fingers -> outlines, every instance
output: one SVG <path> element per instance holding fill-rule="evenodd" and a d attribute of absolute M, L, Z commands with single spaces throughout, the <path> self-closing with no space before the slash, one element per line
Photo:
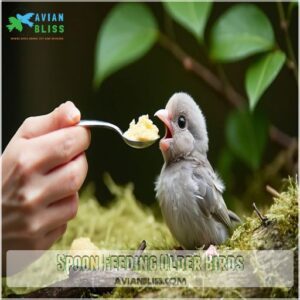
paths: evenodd
<path fill-rule="evenodd" d="M 66 223 L 75 217 L 77 213 L 79 202 L 79 197 L 77 192 L 76 194 L 56 202 L 47 207 L 39 217 L 41 220 L 41 229 L 43 232 L 47 232 L 51 231 L 60 226 Z"/>
<path fill-rule="evenodd" d="M 31 215 L 40 215 L 44 209 L 54 210 L 55 206 L 48 208 L 49 204 L 55 203 L 60 200 L 76 194 L 81 187 L 87 174 L 88 167 L 86 157 L 84 153 L 82 153 L 74 159 L 67 163 L 53 170 L 45 175 L 37 174 L 33 174 L 27 183 L 21 186 L 10 201 L 6 201 L 7 193 L 4 196 L 4 211 L 9 212 L 10 210 L 10 214 L 6 214 L 4 225 L 7 235 L 16 234 L 20 231 L 31 232 L 36 232 L 41 225 L 39 220 L 36 218 L 31 218 Z M 76 201 L 72 202 L 75 206 L 70 206 L 68 212 L 64 212 L 66 220 L 70 218 L 76 213 L 77 209 Z M 58 206 L 64 208 L 68 206 L 67 200 L 61 202 Z M 55 210 L 51 215 L 52 216 L 60 217 L 59 210 Z M 45 214 L 43 216 L 47 221 L 47 215 Z M 14 224 L 12 226 L 8 224 Z"/>
<path fill-rule="evenodd" d="M 59 226 L 58 226 L 54 229 L 42 235 L 29 237 L 18 237 L 8 238 L 5 242 L 7 249 L 16 249 L 16 248 L 20 250 L 48 250 L 56 240 L 62 236 L 65 232 L 67 228 L 67 224 L 63 224 Z"/>
<path fill-rule="evenodd" d="M 31 146 L 31 154 L 27 154 L 32 157 L 30 159 L 34 162 L 31 164 L 36 164 L 36 168 L 40 170 L 44 174 L 48 172 L 54 168 L 59 166 L 68 162 L 78 155 L 83 152 L 89 147 L 90 143 L 90 133 L 89 129 L 84 128 L 80 126 L 73 126 L 58 130 L 39 137 L 34 138 L 30 140 Z"/>
<path fill-rule="evenodd" d="M 42 178 L 40 184 L 43 188 L 41 193 L 37 192 L 35 193 L 39 195 L 37 198 L 37 202 L 42 201 L 42 205 L 48 205 L 54 202 L 58 199 L 62 199 L 72 195 L 78 192 L 83 183 L 87 173 L 88 166 L 85 154 L 83 153 L 67 164 L 60 167 L 52 171 Z M 36 188 L 39 189 L 39 187 Z"/>
<path fill-rule="evenodd" d="M 41 250 L 48 249 L 65 233 L 67 228 L 67 224 L 64 224 L 51 231 L 45 235 L 44 239 L 42 239 L 40 245 L 39 245 Z"/>
<path fill-rule="evenodd" d="M 90 137 L 89 130 L 75 125 L 80 119 L 80 113 L 73 103 L 66 102 L 49 114 L 43 116 L 28 118 L 19 129 L 3 153 L 2 158 L 3 181 L 2 186 L 2 203 L 5 214 L 3 241 L 4 239 L 6 249 L 48 249 L 65 231 L 69 220 L 75 217 L 78 207 L 78 191 L 82 185 L 86 176 L 88 167 L 84 152 L 90 144 Z"/>
<path fill-rule="evenodd" d="M 49 114 L 35 117 L 31 117 L 27 118 L 21 126 L 16 134 L 17 136 L 22 137 L 28 139 L 42 135 L 61 128 L 70 126 L 74 125 L 79 122 L 80 118 L 80 112 L 75 106 L 72 102 L 69 101 L 63 104 L 62 104 Z"/>
<path fill-rule="evenodd" d="M 47 207 L 41 208 L 32 212 L 27 212 L 21 211 L 18 213 L 12 214 L 14 215 L 13 226 L 7 227 L 5 223 L 3 227 L 5 231 L 5 238 L 16 238 L 41 239 L 45 234 L 66 223 L 75 217 L 78 209 L 79 199 L 78 193 L 76 193 L 71 196 L 56 202 Z"/>

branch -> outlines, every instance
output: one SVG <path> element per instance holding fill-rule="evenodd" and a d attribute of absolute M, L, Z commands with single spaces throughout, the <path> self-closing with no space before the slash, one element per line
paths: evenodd
<path fill-rule="evenodd" d="M 225 88 L 222 82 L 214 73 L 191 57 L 182 49 L 175 43 L 165 35 L 161 34 L 159 41 L 161 45 L 172 53 L 182 64 L 185 69 L 194 73 L 203 80 L 210 86 L 218 93 L 222 95 L 225 95 L 227 99 L 233 106 L 237 107 L 241 107 L 243 104 L 243 100 L 241 96 L 234 91 L 231 87 Z"/>
<path fill-rule="evenodd" d="M 277 2 L 277 6 L 280 22 L 280 26 L 284 34 L 287 50 L 288 56 L 288 60 L 287 65 L 293 72 L 293 73 L 298 85 L 298 68 L 297 63 L 291 41 L 288 30 L 289 25 L 289 21 L 286 17 L 284 11 L 282 3 L 279 1 Z"/>
<path fill-rule="evenodd" d="M 180 62 L 186 70 L 192 72 L 200 78 L 217 93 L 225 97 L 229 104 L 237 108 L 241 108 L 246 104 L 247 100 L 235 90 L 228 81 L 225 86 L 222 81 L 210 70 L 206 67 L 197 61 L 189 55 L 177 44 L 165 35 L 160 32 L 159 41 L 160 45 L 173 54 L 176 59 Z M 274 125 L 271 125 L 269 132 L 270 139 L 283 147 L 287 148 L 295 139 L 291 137 L 282 131 Z"/>
<path fill-rule="evenodd" d="M 274 197 L 278 197 L 276 198 L 280 197 L 280 193 L 274 189 L 274 188 L 269 185 L 266 186 L 266 191 L 267 191 Z"/>
<path fill-rule="evenodd" d="M 267 217 L 262 215 L 260 211 L 258 209 L 255 203 L 251 204 L 253 205 L 254 210 L 261 221 L 263 225 L 263 226 L 267 227 L 270 223 L 270 221 Z"/>

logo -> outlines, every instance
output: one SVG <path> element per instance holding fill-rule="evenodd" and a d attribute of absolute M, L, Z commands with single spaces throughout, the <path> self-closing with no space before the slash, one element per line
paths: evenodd
<path fill-rule="evenodd" d="M 48 37 L 52 39 L 60 39 L 65 30 L 64 25 L 64 13 L 60 13 L 28 12 L 29 13 L 21 14 L 19 13 L 14 16 L 10 16 L 8 19 L 8 23 L 6 26 L 10 33 L 18 33 L 17 36 L 11 37 L 11 39 L 44 39 L 42 36 L 48 34 Z M 18 34 L 22 32 L 22 35 Z M 26 38 L 24 35 L 26 32 Z"/>
<path fill-rule="evenodd" d="M 9 17 L 8 21 L 9 19 L 10 24 L 6 25 L 7 29 L 8 27 L 9 32 L 12 32 L 14 29 L 20 31 L 18 32 L 22 32 L 23 28 L 23 26 L 22 24 L 29 26 L 30 28 L 33 27 L 34 23 L 29 20 L 33 17 L 34 13 L 28 13 L 24 15 L 18 14 L 17 13 L 16 17 Z"/>

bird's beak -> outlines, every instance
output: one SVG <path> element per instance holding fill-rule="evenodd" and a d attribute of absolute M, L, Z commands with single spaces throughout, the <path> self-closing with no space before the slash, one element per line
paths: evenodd
<path fill-rule="evenodd" d="M 170 143 L 173 137 L 173 128 L 171 124 L 171 120 L 172 118 L 168 111 L 166 109 L 163 109 L 159 110 L 153 115 L 157 117 L 164 123 L 166 131 L 165 135 L 160 141 L 160 149 L 164 152 L 165 152 L 169 149 Z"/>

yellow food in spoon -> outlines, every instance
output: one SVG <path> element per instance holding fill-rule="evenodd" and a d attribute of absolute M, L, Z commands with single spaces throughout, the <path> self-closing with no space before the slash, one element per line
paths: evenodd
<path fill-rule="evenodd" d="M 148 141 L 155 140 L 159 138 L 158 134 L 159 130 L 153 123 L 149 118 L 148 115 L 144 115 L 140 116 L 137 123 L 136 124 L 134 119 L 130 124 L 129 129 L 122 135 L 126 138 L 130 140 L 137 141 Z"/>

